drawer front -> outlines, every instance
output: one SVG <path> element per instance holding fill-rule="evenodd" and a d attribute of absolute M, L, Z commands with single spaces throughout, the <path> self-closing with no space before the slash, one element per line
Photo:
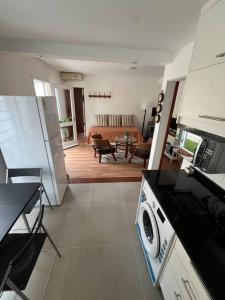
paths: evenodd
<path fill-rule="evenodd" d="M 160 279 L 160 284 L 163 295 L 165 299 L 166 300 L 185 300 L 185 299 L 181 292 L 175 277 L 172 271 L 172 269 L 169 261 L 166 265 L 166 266 Z"/>
<path fill-rule="evenodd" d="M 176 241 L 173 254 L 173 261 L 179 261 L 180 267 L 179 265 L 180 269 L 182 267 L 183 269 L 180 282 L 182 282 L 183 288 L 186 284 L 186 288 L 190 290 L 190 286 L 197 300 L 210 300 L 211 298 L 203 284 L 200 278 L 193 267 L 190 259 L 178 238 Z M 187 280 L 190 282 L 183 282 L 183 280 Z"/>
<path fill-rule="evenodd" d="M 172 255 L 171 253 L 170 261 L 171 267 L 175 277 L 178 283 L 180 289 L 186 300 L 203 300 L 199 298 L 197 292 L 193 286 L 189 276 L 190 274 L 187 273 L 178 255 L 176 250 L 174 249 Z"/>

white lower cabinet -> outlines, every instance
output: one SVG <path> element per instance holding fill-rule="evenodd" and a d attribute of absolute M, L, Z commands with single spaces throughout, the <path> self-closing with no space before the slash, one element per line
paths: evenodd
<path fill-rule="evenodd" d="M 167 263 L 166 267 L 163 272 L 163 276 L 161 277 L 160 284 L 164 297 L 167 300 L 181 300 L 185 299 L 175 278 L 169 261 Z"/>
<path fill-rule="evenodd" d="M 177 237 L 176 240 L 168 258 L 161 276 L 160 280 L 160 284 L 165 300 L 209 300 L 211 299 L 207 291 L 204 287 L 199 277 L 193 267 L 191 263 L 190 259 L 184 249 Z"/>

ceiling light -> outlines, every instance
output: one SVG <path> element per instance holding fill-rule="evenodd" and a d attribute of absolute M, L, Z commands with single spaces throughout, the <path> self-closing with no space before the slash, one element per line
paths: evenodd
<path fill-rule="evenodd" d="M 133 66 L 129 66 L 128 69 L 131 70 L 137 70 L 137 67 Z"/>

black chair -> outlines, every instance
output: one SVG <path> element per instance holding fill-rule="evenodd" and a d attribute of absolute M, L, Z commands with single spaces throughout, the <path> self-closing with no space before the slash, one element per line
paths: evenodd
<path fill-rule="evenodd" d="M 25 225 L 28 231 L 30 231 L 30 227 L 27 219 L 26 214 L 30 214 L 30 213 L 42 195 L 44 193 L 48 202 L 50 207 L 52 208 L 52 206 L 42 181 L 42 169 L 40 168 L 8 168 L 6 174 L 6 183 L 13 183 L 11 178 L 26 177 L 33 177 L 37 178 L 38 182 L 40 182 L 40 189 L 34 195 L 32 199 L 26 207 L 22 215 Z"/>
<path fill-rule="evenodd" d="M 22 292 L 26 287 L 36 263 L 46 238 L 47 237 L 56 251 L 59 257 L 62 257 L 48 233 L 46 229 L 42 223 L 44 212 L 44 205 L 42 205 L 40 200 L 40 210 L 37 218 L 32 228 L 30 233 L 26 233 L 8 234 L 5 239 L 1 242 L 0 247 L 0 297 L 2 292 L 7 291 L 13 291 L 17 293 L 21 298 L 25 300 L 29 300 L 27 296 Z"/>

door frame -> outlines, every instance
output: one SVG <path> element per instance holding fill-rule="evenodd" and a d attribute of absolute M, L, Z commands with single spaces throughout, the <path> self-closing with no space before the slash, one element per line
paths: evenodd
<path fill-rule="evenodd" d="M 86 135 L 86 117 L 85 102 L 85 98 L 84 87 L 73 87 L 73 101 L 74 99 L 73 103 L 74 101 L 75 110 L 76 112 L 76 105 L 75 100 L 74 89 L 81 89 L 82 91 L 83 101 L 82 105 L 83 103 L 83 127 L 85 137 Z M 77 122 L 76 125 L 77 127 Z"/>
<path fill-rule="evenodd" d="M 153 137 L 152 144 L 149 161 L 148 169 L 153 170 L 158 170 L 160 167 L 164 149 L 165 145 L 164 144 L 167 137 L 167 132 L 169 124 L 170 116 L 172 114 L 176 98 L 176 96 L 174 101 L 174 99 L 176 84 L 176 82 L 180 82 L 182 80 L 186 79 L 186 76 L 183 76 L 170 80 L 167 81 L 166 88 L 164 91 L 164 96 L 163 107 L 161 115 L 160 122 L 156 124 L 155 123 L 155 128 Z M 182 103 L 182 98 L 178 109 L 178 114 L 177 121 L 179 121 L 179 114 Z M 185 90 L 185 86 L 183 92 L 184 95 Z"/>
<path fill-rule="evenodd" d="M 174 107 L 175 107 L 175 103 L 177 98 L 178 89 L 180 84 L 180 81 L 175 81 L 174 92 L 173 91 L 172 101 L 169 114 L 167 126 L 165 133 L 163 145 L 162 150 L 160 162 L 159 167 L 159 169 L 161 169 L 163 161 L 165 148 L 166 147 L 168 132 L 169 134 L 170 123 L 172 118 Z"/>

